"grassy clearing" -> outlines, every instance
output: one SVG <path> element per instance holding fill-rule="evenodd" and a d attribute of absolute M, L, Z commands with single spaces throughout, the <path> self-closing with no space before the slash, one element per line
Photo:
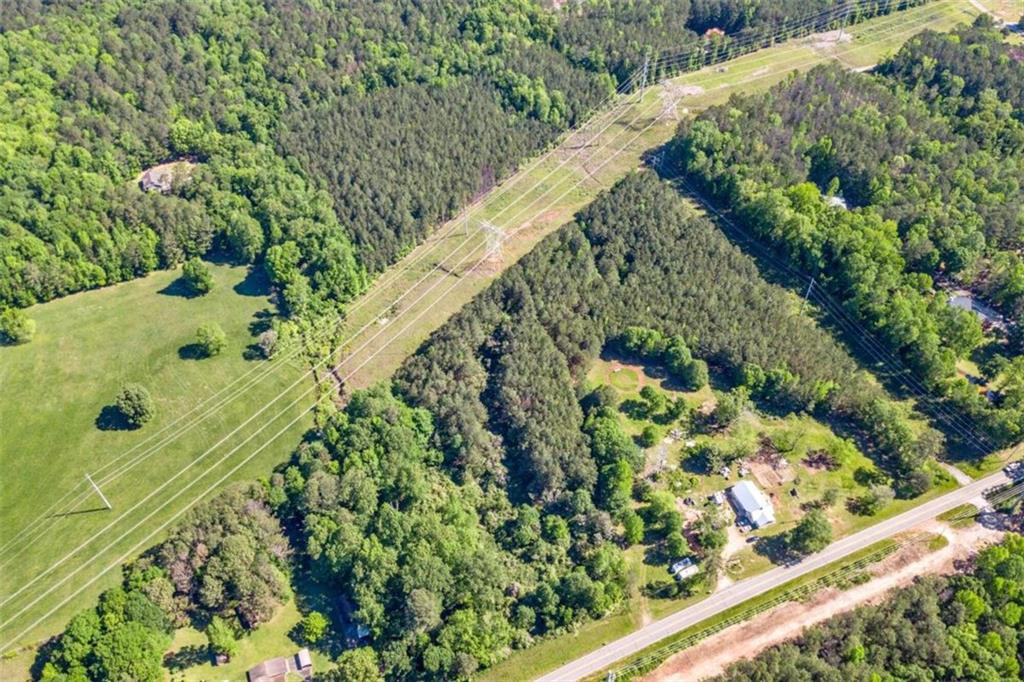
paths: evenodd
<path fill-rule="evenodd" d="M 177 630 L 169 652 L 165 658 L 165 665 L 171 680 L 185 682 L 209 682 L 215 680 L 244 680 L 248 669 L 269 658 L 294 654 L 303 645 L 293 640 L 289 635 L 302 618 L 295 601 L 291 599 L 275 613 L 272 619 L 238 641 L 238 654 L 224 665 L 213 666 L 207 653 L 207 639 L 203 633 L 191 628 Z M 332 659 L 312 647 L 311 652 L 315 671 L 323 671 L 332 667 Z"/>
<path fill-rule="evenodd" d="M 0 462 L 5 472 L 0 545 L 11 544 L 0 553 L 1 594 L 10 595 L 38 576 L 42 578 L 0 608 L 0 642 L 30 643 L 61 628 L 68 617 L 119 578 L 113 570 L 91 584 L 66 607 L 47 613 L 65 598 L 139 544 L 144 548 L 159 538 L 146 536 L 232 469 L 309 404 L 303 400 L 277 418 L 258 419 L 200 458 L 265 403 L 284 392 L 279 410 L 311 385 L 294 364 L 245 360 L 243 352 L 254 339 L 249 327 L 270 308 L 264 289 L 241 268 L 215 265 L 211 267 L 217 285 L 207 297 L 187 298 L 176 294 L 174 271 L 161 272 L 139 280 L 50 302 L 29 310 L 38 325 L 37 337 L 27 345 L 0 348 L 0 422 L 5 426 L 0 445 Z M 133 456 L 146 453 L 146 440 L 248 371 L 271 369 L 275 371 L 181 436 L 102 487 L 115 509 L 104 511 L 97 497 L 87 495 L 65 515 L 33 523 L 68 490 L 87 491 L 82 477 L 89 472 L 99 480 L 116 467 L 103 467 L 134 446 Z M 130 381 L 147 385 L 156 403 L 156 418 L 139 430 L 103 430 L 96 421 L 123 383 Z M 303 421 L 227 477 L 229 481 L 265 475 L 288 454 L 306 425 Z M 197 326 L 211 320 L 221 325 L 228 337 L 228 347 L 215 358 L 197 360 L 180 357 L 179 351 L 192 342 Z M 211 466 L 265 423 L 269 432 L 247 443 L 217 466 Z M 73 556 L 66 553 L 89 540 L 124 514 L 128 514 Z M 195 461 L 195 465 L 158 492 L 157 488 Z M 68 561 L 42 574 L 66 555 Z"/>
<path fill-rule="evenodd" d="M 936 486 L 922 499 L 893 501 L 874 516 L 861 516 L 850 511 L 848 503 L 868 492 L 871 480 L 880 473 L 875 464 L 850 441 L 837 435 L 830 426 L 808 415 L 770 416 L 747 411 L 726 433 L 694 434 L 668 445 L 668 465 L 664 482 L 679 497 L 692 497 L 699 505 L 715 492 L 724 490 L 736 482 L 736 470 L 732 471 L 729 479 L 717 474 L 709 475 L 693 472 L 686 461 L 691 449 L 686 443 L 712 443 L 726 450 L 758 451 L 765 436 L 779 448 L 785 463 L 776 469 L 759 463 L 751 464 L 749 477 L 771 497 L 778 523 L 753 535 L 773 535 L 789 529 L 803 516 L 801 505 L 819 499 L 831 488 L 839 493 L 838 501 L 828 512 L 837 536 L 847 535 L 954 488 L 956 483 L 939 467 L 934 467 Z M 608 358 L 599 360 L 591 367 L 587 379 L 592 384 L 608 384 L 617 390 L 623 406 L 639 399 L 639 391 L 645 386 L 655 386 L 671 399 L 684 398 L 691 407 L 714 405 L 714 394 L 708 386 L 696 392 L 680 392 L 659 377 L 660 372 Z M 810 467 L 806 461 L 810 453 L 822 450 L 831 453 L 838 463 L 834 470 Z M 736 575 L 743 577 L 769 566 L 763 557 L 754 558 L 745 555 L 739 558 L 744 566 Z M 637 436 L 649 422 L 622 412 L 620 417 L 627 433 Z M 650 453 L 667 446 L 660 444 L 649 449 Z"/>
<path fill-rule="evenodd" d="M 946 536 L 938 534 L 932 534 L 927 541 L 927 548 L 929 552 L 936 552 L 948 546 L 949 542 L 948 538 Z"/>
<path fill-rule="evenodd" d="M 939 515 L 936 519 L 946 523 L 953 528 L 963 528 L 968 527 L 974 524 L 976 515 L 978 510 L 973 504 L 965 503 Z"/>
<path fill-rule="evenodd" d="M 1019 0 L 983 0 L 981 4 L 987 8 L 989 12 L 1006 22 L 1013 23 L 1019 20 L 1024 13 L 1024 4 Z"/>

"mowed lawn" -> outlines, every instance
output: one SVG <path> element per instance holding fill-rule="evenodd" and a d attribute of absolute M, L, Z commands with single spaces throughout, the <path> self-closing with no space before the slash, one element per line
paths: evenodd
<path fill-rule="evenodd" d="M 275 440 L 269 438 L 310 405 L 313 397 L 301 395 L 312 386 L 301 359 L 248 360 L 243 353 L 255 341 L 253 324 L 272 311 L 264 285 L 243 268 L 213 264 L 214 290 L 204 297 L 185 298 L 174 283 L 179 272 L 166 270 L 138 280 L 38 305 L 28 311 L 39 327 L 31 344 L 0 348 L 0 464 L 3 472 L 0 505 L 0 643 L 27 644 L 60 630 L 70 615 L 118 578 L 115 561 L 159 540 L 159 526 L 199 498 L 213 484 L 263 476 L 287 457 L 310 421 L 302 419 Z M 97 420 L 125 382 L 140 382 L 150 390 L 156 405 L 156 418 L 137 431 L 103 429 Z M 111 462 L 136 464 L 103 486 L 115 509 L 102 511 L 99 497 L 91 495 L 62 515 L 43 515 L 66 493 L 84 494 L 86 473 L 100 480 L 118 469 Z M 216 321 L 228 335 L 227 349 L 214 358 L 194 359 L 180 350 L 192 342 L 198 325 Z M 279 395 L 284 397 L 236 433 L 230 432 Z M 216 409 L 195 409 L 213 397 L 231 398 Z M 70 604 L 51 613 L 68 596 Z"/>

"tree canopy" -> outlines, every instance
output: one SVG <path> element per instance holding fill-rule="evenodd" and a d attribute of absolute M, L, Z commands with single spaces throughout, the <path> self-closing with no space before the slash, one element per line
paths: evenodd
<path fill-rule="evenodd" d="M 984 15 L 972 25 L 944 35 L 927 32 L 912 40 L 873 74 L 851 72 L 833 64 L 791 77 L 766 93 L 738 96 L 682 124 L 668 154 L 677 170 L 714 202 L 732 208 L 735 217 L 799 270 L 813 276 L 868 333 L 876 334 L 905 363 L 929 392 L 947 398 L 999 446 L 1015 442 L 1024 431 L 1024 415 L 1012 401 L 993 407 L 957 373 L 956 362 L 993 338 L 993 351 L 1009 357 L 1021 352 L 1016 323 L 1024 273 L 1017 254 L 1024 231 L 1024 154 L 1024 125 L 1019 95 L 1024 79 L 1024 64 L 1011 57 L 1000 33 Z M 1010 332 L 984 331 L 976 315 L 948 304 L 950 282 L 972 287 L 1009 315 Z"/>

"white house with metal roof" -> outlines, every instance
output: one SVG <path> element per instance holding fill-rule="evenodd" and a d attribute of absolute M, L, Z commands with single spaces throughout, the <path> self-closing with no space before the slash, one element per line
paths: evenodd
<path fill-rule="evenodd" d="M 674 563 L 670 568 L 670 574 L 674 576 L 677 580 L 683 580 L 696 575 L 699 571 L 699 567 L 689 556 Z"/>
<path fill-rule="evenodd" d="M 755 529 L 769 525 L 775 522 L 775 516 L 772 504 L 764 494 L 755 484 L 748 480 L 741 480 L 729 489 L 729 494 L 741 519 Z"/>

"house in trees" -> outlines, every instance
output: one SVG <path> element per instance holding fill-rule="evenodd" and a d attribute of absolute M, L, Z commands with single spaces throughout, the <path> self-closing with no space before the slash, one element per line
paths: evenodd
<path fill-rule="evenodd" d="M 775 522 L 775 516 L 773 506 L 761 490 L 749 480 L 742 480 L 729 489 L 729 496 L 736 510 L 737 515 L 741 521 L 748 524 L 755 529 L 761 528 Z"/>
<path fill-rule="evenodd" d="M 308 681 L 313 679 L 313 665 L 309 650 L 304 647 L 291 657 L 280 657 L 267 660 L 250 669 L 247 673 L 247 682 L 286 682 L 291 674 L 296 674 Z"/>
<path fill-rule="evenodd" d="M 949 305 L 976 314 L 985 329 L 997 328 L 1006 330 L 1006 321 L 1000 313 L 977 298 L 970 291 L 963 289 L 952 291 L 949 297 Z"/>
<path fill-rule="evenodd" d="M 188 180 L 195 165 L 194 160 L 186 159 L 155 165 L 145 170 L 139 177 L 139 183 L 142 191 L 157 191 L 163 194 L 168 194 L 173 190 L 174 186 Z"/>
<path fill-rule="evenodd" d="M 141 188 L 145 191 L 158 191 L 164 194 L 169 193 L 173 186 L 174 173 L 170 166 L 166 165 L 161 165 L 146 170 L 142 175 L 140 182 Z"/>

